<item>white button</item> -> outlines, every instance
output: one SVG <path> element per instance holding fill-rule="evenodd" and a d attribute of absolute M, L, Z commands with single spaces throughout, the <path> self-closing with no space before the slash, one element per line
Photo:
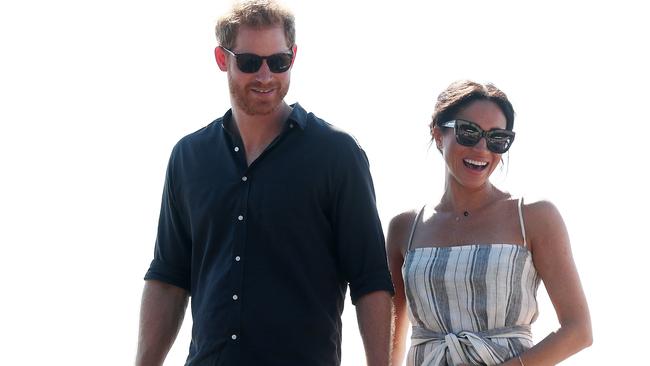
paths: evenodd
<path fill-rule="evenodd" d="M 292 123 L 288 126 L 291 128 L 295 127 L 294 126 L 294 124 Z"/>
<path fill-rule="evenodd" d="M 239 262 L 241 260 L 240 256 L 236 256 L 235 259 L 235 261 Z"/>
<path fill-rule="evenodd" d="M 237 300 L 238 298 L 238 297 L 236 294 L 232 296 L 233 300 Z"/>
<path fill-rule="evenodd" d="M 240 151 L 239 150 L 239 147 L 235 147 L 234 150 L 236 152 Z"/>
<path fill-rule="evenodd" d="M 231 338 L 234 340 L 238 339 L 237 338 L 237 336 L 238 335 L 235 334 L 231 335 Z"/>
<path fill-rule="evenodd" d="M 245 182 L 246 182 L 248 178 L 245 176 L 244 176 L 240 179 Z"/>
<path fill-rule="evenodd" d="M 243 216 L 241 215 L 239 215 L 238 218 L 239 221 L 242 221 L 243 220 Z"/>

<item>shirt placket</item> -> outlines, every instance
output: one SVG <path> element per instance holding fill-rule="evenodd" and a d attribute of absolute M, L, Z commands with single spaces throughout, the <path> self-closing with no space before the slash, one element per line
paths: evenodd
<path fill-rule="evenodd" d="M 235 236 L 232 255 L 232 268 L 233 274 L 232 293 L 227 295 L 235 308 L 233 321 L 230 334 L 230 342 L 234 343 L 238 350 L 235 354 L 240 355 L 241 349 L 239 345 L 241 341 L 242 297 L 246 294 L 243 294 L 243 281 L 245 261 L 246 233 L 246 229 L 248 217 L 248 201 L 250 189 L 249 173 L 250 169 L 246 167 L 244 151 L 241 147 L 241 142 L 239 139 L 234 145 L 233 150 L 235 159 L 240 172 L 239 181 L 240 186 L 238 203 L 234 214 Z"/>
<path fill-rule="evenodd" d="M 289 131 L 293 130 L 295 126 L 295 122 L 290 122 L 281 133 L 262 153 L 249 167 L 247 164 L 242 142 L 239 138 L 233 138 L 234 143 L 232 149 L 234 158 L 239 168 L 240 175 L 239 177 L 240 191 L 236 212 L 233 212 L 235 229 L 235 241 L 233 247 L 232 262 L 233 260 L 232 269 L 233 278 L 231 300 L 235 309 L 230 332 L 230 341 L 236 349 L 235 354 L 241 359 L 241 342 L 242 332 L 242 301 L 245 301 L 245 295 L 243 287 L 243 282 L 245 273 L 247 234 L 247 226 L 250 191 L 252 181 L 251 176 L 254 169 L 264 158 L 285 136 Z"/>

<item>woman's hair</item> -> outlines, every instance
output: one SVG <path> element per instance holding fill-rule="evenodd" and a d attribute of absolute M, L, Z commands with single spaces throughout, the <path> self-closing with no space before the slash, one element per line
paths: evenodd
<path fill-rule="evenodd" d="M 433 136 L 433 128 L 437 125 L 446 122 L 455 118 L 456 114 L 473 102 L 480 100 L 485 100 L 493 102 L 501 109 L 506 119 L 506 129 L 513 130 L 515 113 L 513 107 L 504 92 L 491 83 L 483 84 L 468 80 L 461 80 L 452 83 L 439 95 L 435 106 L 430 125 L 430 130 Z"/>
<path fill-rule="evenodd" d="M 240 25 L 258 28 L 277 26 L 283 27 L 288 48 L 291 48 L 295 42 L 295 21 L 294 16 L 290 10 L 283 6 L 278 1 L 270 0 L 248 0 L 235 3 L 232 9 L 218 20 L 215 28 L 215 32 L 219 45 L 229 49 L 234 47 Z"/>

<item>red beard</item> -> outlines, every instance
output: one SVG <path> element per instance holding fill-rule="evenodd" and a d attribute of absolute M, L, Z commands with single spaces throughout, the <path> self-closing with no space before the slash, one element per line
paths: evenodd
<path fill-rule="evenodd" d="M 229 78 L 229 87 L 231 95 L 234 97 L 234 103 L 245 113 L 249 115 L 266 115 L 271 113 L 281 105 L 288 91 L 289 85 L 289 81 L 284 86 L 278 81 L 274 81 L 264 84 L 257 82 L 253 82 L 241 87 Z M 256 92 L 255 89 L 267 90 L 271 90 L 270 95 L 266 95 Z"/>

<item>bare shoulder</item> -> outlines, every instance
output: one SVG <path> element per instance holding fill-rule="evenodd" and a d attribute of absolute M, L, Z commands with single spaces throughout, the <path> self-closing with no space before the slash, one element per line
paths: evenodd
<path fill-rule="evenodd" d="M 562 220 L 562 216 L 556 206 L 552 202 L 547 199 L 538 199 L 536 200 L 524 200 L 523 209 L 524 217 L 526 221 L 526 225 L 534 226 L 539 225 L 545 226 L 547 224 L 554 222 L 558 220 Z"/>
<path fill-rule="evenodd" d="M 523 208 L 524 214 L 528 220 L 529 218 L 535 221 L 541 220 L 543 221 L 554 218 L 561 217 L 560 213 L 556 206 L 550 200 L 546 199 L 536 199 L 534 200 L 526 199 L 523 204 Z"/>
<path fill-rule="evenodd" d="M 401 213 L 392 218 L 388 227 L 387 242 L 386 244 L 389 251 L 394 251 L 396 250 L 401 253 L 405 253 L 411 229 L 415 219 L 416 219 L 418 212 L 417 210 L 413 209 Z"/>
<path fill-rule="evenodd" d="M 548 249 L 548 250 L 555 249 L 569 245 L 567 230 L 561 214 L 556 205 L 546 199 L 540 199 L 536 200 L 529 200 L 523 204 L 523 213 L 526 231 L 530 239 L 531 248 L 538 251 Z"/>
<path fill-rule="evenodd" d="M 409 210 L 401 213 L 392 218 L 389 225 L 389 230 L 394 229 L 392 230 L 397 230 L 401 231 L 405 229 L 410 230 L 412 224 L 418 214 L 418 210 L 412 209 L 414 210 Z"/>

